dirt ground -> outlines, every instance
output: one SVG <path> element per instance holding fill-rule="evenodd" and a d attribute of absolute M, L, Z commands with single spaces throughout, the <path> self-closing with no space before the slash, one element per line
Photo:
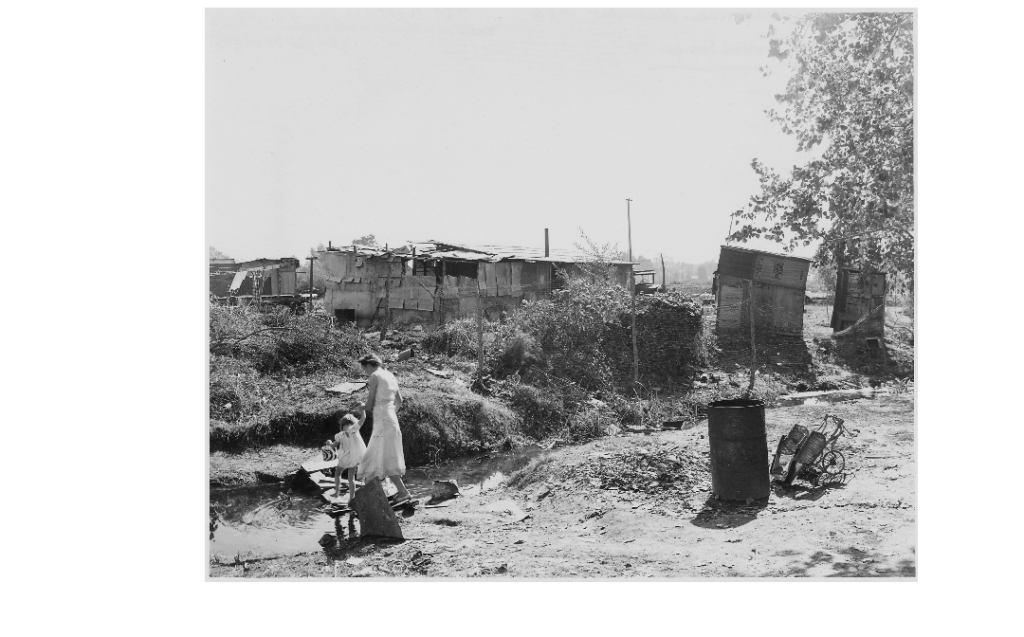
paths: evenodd
<path fill-rule="evenodd" d="M 816 488 L 806 484 L 790 490 L 776 489 L 765 508 L 711 506 L 706 420 L 687 430 L 612 436 L 579 446 L 556 448 L 501 485 L 451 501 L 444 508 L 422 509 L 402 522 L 406 542 L 343 538 L 338 548 L 280 558 L 211 565 L 210 577 L 456 577 L 521 578 L 916 577 L 916 482 L 913 392 L 845 403 L 771 408 L 767 413 L 769 446 L 796 424 L 815 426 L 827 412 L 839 416 L 860 435 L 839 440 L 836 448 L 845 452 L 850 479 L 841 487 Z M 672 454 L 686 462 L 688 479 L 629 491 L 607 488 L 607 481 L 583 478 L 581 468 L 638 448 Z"/>

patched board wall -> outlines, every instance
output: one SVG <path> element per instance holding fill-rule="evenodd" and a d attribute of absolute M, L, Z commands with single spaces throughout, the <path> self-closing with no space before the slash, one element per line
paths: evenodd
<path fill-rule="evenodd" d="M 805 293 L 810 262 L 802 259 L 723 247 L 719 264 L 717 304 L 717 323 L 719 331 L 740 330 L 750 330 L 750 303 L 753 303 L 755 331 L 790 336 L 802 336 Z"/>

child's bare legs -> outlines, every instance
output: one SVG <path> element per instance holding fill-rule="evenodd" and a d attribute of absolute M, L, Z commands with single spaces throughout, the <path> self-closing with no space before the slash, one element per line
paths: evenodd
<path fill-rule="evenodd" d="M 340 497 L 341 494 L 340 491 L 341 478 L 342 468 L 339 466 L 335 468 L 335 497 Z"/>
<path fill-rule="evenodd" d="M 348 476 L 349 492 L 350 502 L 352 497 L 354 497 L 355 491 L 355 478 L 356 468 L 348 468 Z"/>

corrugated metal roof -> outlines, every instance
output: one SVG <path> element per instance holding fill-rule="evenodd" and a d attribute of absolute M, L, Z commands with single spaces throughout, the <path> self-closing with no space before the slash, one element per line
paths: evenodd
<path fill-rule="evenodd" d="M 545 256 L 543 247 L 525 246 L 512 246 L 487 244 L 459 245 L 433 240 L 417 246 L 419 254 L 430 255 L 439 258 L 454 258 L 483 261 L 494 261 L 508 259 L 569 263 L 585 262 L 592 259 L 591 255 L 583 251 L 575 249 L 553 248 L 549 249 L 549 256 Z M 615 260 L 613 264 L 628 264 L 631 262 Z M 460 256 L 447 256 L 448 253 L 456 253 Z"/>
<path fill-rule="evenodd" d="M 523 260 L 558 263 L 576 263 L 589 261 L 593 258 L 586 252 L 574 249 L 551 248 L 549 256 L 545 257 L 543 247 L 489 245 L 477 245 L 455 244 L 433 240 L 421 242 L 412 242 L 418 258 L 459 260 L 483 262 L 495 262 L 503 260 Z M 381 248 L 374 248 L 363 246 L 355 246 L 356 256 L 371 257 L 393 254 L 411 258 L 411 252 L 401 249 L 392 250 L 388 252 Z M 353 246 L 334 247 L 330 252 L 353 254 Z M 620 265 L 629 265 L 629 261 L 614 260 L 610 263 Z"/>

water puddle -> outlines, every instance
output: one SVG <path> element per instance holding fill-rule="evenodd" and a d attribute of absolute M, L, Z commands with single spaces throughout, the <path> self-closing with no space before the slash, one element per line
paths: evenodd
<path fill-rule="evenodd" d="M 210 544 L 210 555 L 219 559 L 270 557 L 319 550 L 318 540 L 326 533 L 335 531 L 334 520 L 315 509 L 324 502 L 317 496 L 295 491 L 276 485 L 258 485 L 214 490 L 210 491 L 211 525 L 216 524 Z M 454 460 L 434 466 L 410 467 L 405 476 L 406 485 L 415 498 L 430 496 L 434 480 L 455 479 L 464 493 L 471 495 L 496 487 L 511 473 L 524 466 L 543 450 L 538 447 L 526 447 L 515 451 L 491 453 Z"/>
<path fill-rule="evenodd" d="M 779 398 L 776 402 L 776 406 L 814 406 L 847 402 L 863 399 L 874 399 L 878 393 L 873 389 L 865 389 L 824 391 L 804 392 L 787 395 Z"/>

